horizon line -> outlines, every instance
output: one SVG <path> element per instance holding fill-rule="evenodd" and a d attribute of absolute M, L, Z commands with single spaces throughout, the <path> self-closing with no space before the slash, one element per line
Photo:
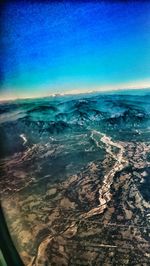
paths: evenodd
<path fill-rule="evenodd" d="M 0 102 L 4 102 L 11 101 L 20 100 L 35 99 L 53 97 L 65 96 L 74 95 L 86 94 L 99 93 L 107 93 L 117 91 L 115 92 L 120 91 L 137 90 L 149 90 L 150 88 L 150 86 L 145 86 L 147 87 L 132 87 L 118 88 L 114 88 L 98 90 L 72 90 L 64 92 L 48 93 L 44 95 L 45 94 L 41 94 L 36 96 L 35 95 L 29 96 L 24 96 L 12 97 L 8 98 L 4 97 L 5 98 L 0 99 Z"/>

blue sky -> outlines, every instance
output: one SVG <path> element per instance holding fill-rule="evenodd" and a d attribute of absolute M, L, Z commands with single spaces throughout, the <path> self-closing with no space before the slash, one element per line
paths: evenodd
<path fill-rule="evenodd" d="M 126 86 L 130 84 L 137 86 L 137 84 L 150 84 L 150 5 L 148 2 L 112 3 L 106 2 L 96 3 L 75 3 L 67 1 L 64 3 L 54 3 L 50 4 L 42 3 L 17 3 L 7 4 L 3 10 L 2 25 L 2 47 L 1 51 L 2 73 L 0 94 L 3 96 L 19 97 L 35 95 L 42 95 L 60 92 L 89 90 L 106 89 L 113 87 Z"/>

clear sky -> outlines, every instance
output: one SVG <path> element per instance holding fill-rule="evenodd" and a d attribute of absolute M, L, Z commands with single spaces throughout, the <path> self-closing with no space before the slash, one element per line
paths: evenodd
<path fill-rule="evenodd" d="M 53 3 L 49 4 L 40 2 L 31 3 L 15 2 L 5 5 L 2 14 L 2 39 L 1 60 L 2 64 L 1 73 L 1 86 L 0 93 L 1 97 L 20 97 L 44 95 L 54 93 L 72 91 L 97 90 L 133 86 L 137 87 L 150 86 L 150 3 L 141 1 L 125 3 L 117 2 L 112 4 L 108 1 L 99 3 L 93 2 L 76 2 L 66 1 L 66 3 Z"/>

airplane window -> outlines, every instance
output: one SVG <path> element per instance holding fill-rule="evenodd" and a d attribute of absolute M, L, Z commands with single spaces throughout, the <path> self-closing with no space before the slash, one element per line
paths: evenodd
<path fill-rule="evenodd" d="M 0 266 L 21 266 L 54 266 L 101 265 L 105 266 L 114 265 L 150 265 L 150 240 L 149 236 L 150 220 L 150 117 L 149 46 L 149 14 L 150 6 L 148 2 L 133 1 L 126 2 L 96 1 L 86 2 L 64 1 L 40 3 L 36 1 L 8 1 L 2 8 L 2 75 L 0 93 L 0 189 L 1 209 L 0 228 L 1 241 Z"/>

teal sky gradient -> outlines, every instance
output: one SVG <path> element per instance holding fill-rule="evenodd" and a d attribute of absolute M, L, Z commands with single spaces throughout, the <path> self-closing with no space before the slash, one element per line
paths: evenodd
<path fill-rule="evenodd" d="M 138 81 L 150 80 L 150 4 L 146 2 L 115 3 L 111 4 L 109 2 L 93 3 L 74 3 L 69 1 L 65 3 L 55 3 L 49 4 L 43 3 L 26 4 L 22 2 L 18 3 L 7 4 L 3 10 L 2 23 L 2 39 L 1 60 L 2 64 L 1 85 L 0 94 L 22 95 L 46 93 L 54 93 L 68 91 L 76 89 L 80 90 L 88 88 L 88 89 L 101 88 L 107 86 L 132 83 L 138 84 Z"/>

